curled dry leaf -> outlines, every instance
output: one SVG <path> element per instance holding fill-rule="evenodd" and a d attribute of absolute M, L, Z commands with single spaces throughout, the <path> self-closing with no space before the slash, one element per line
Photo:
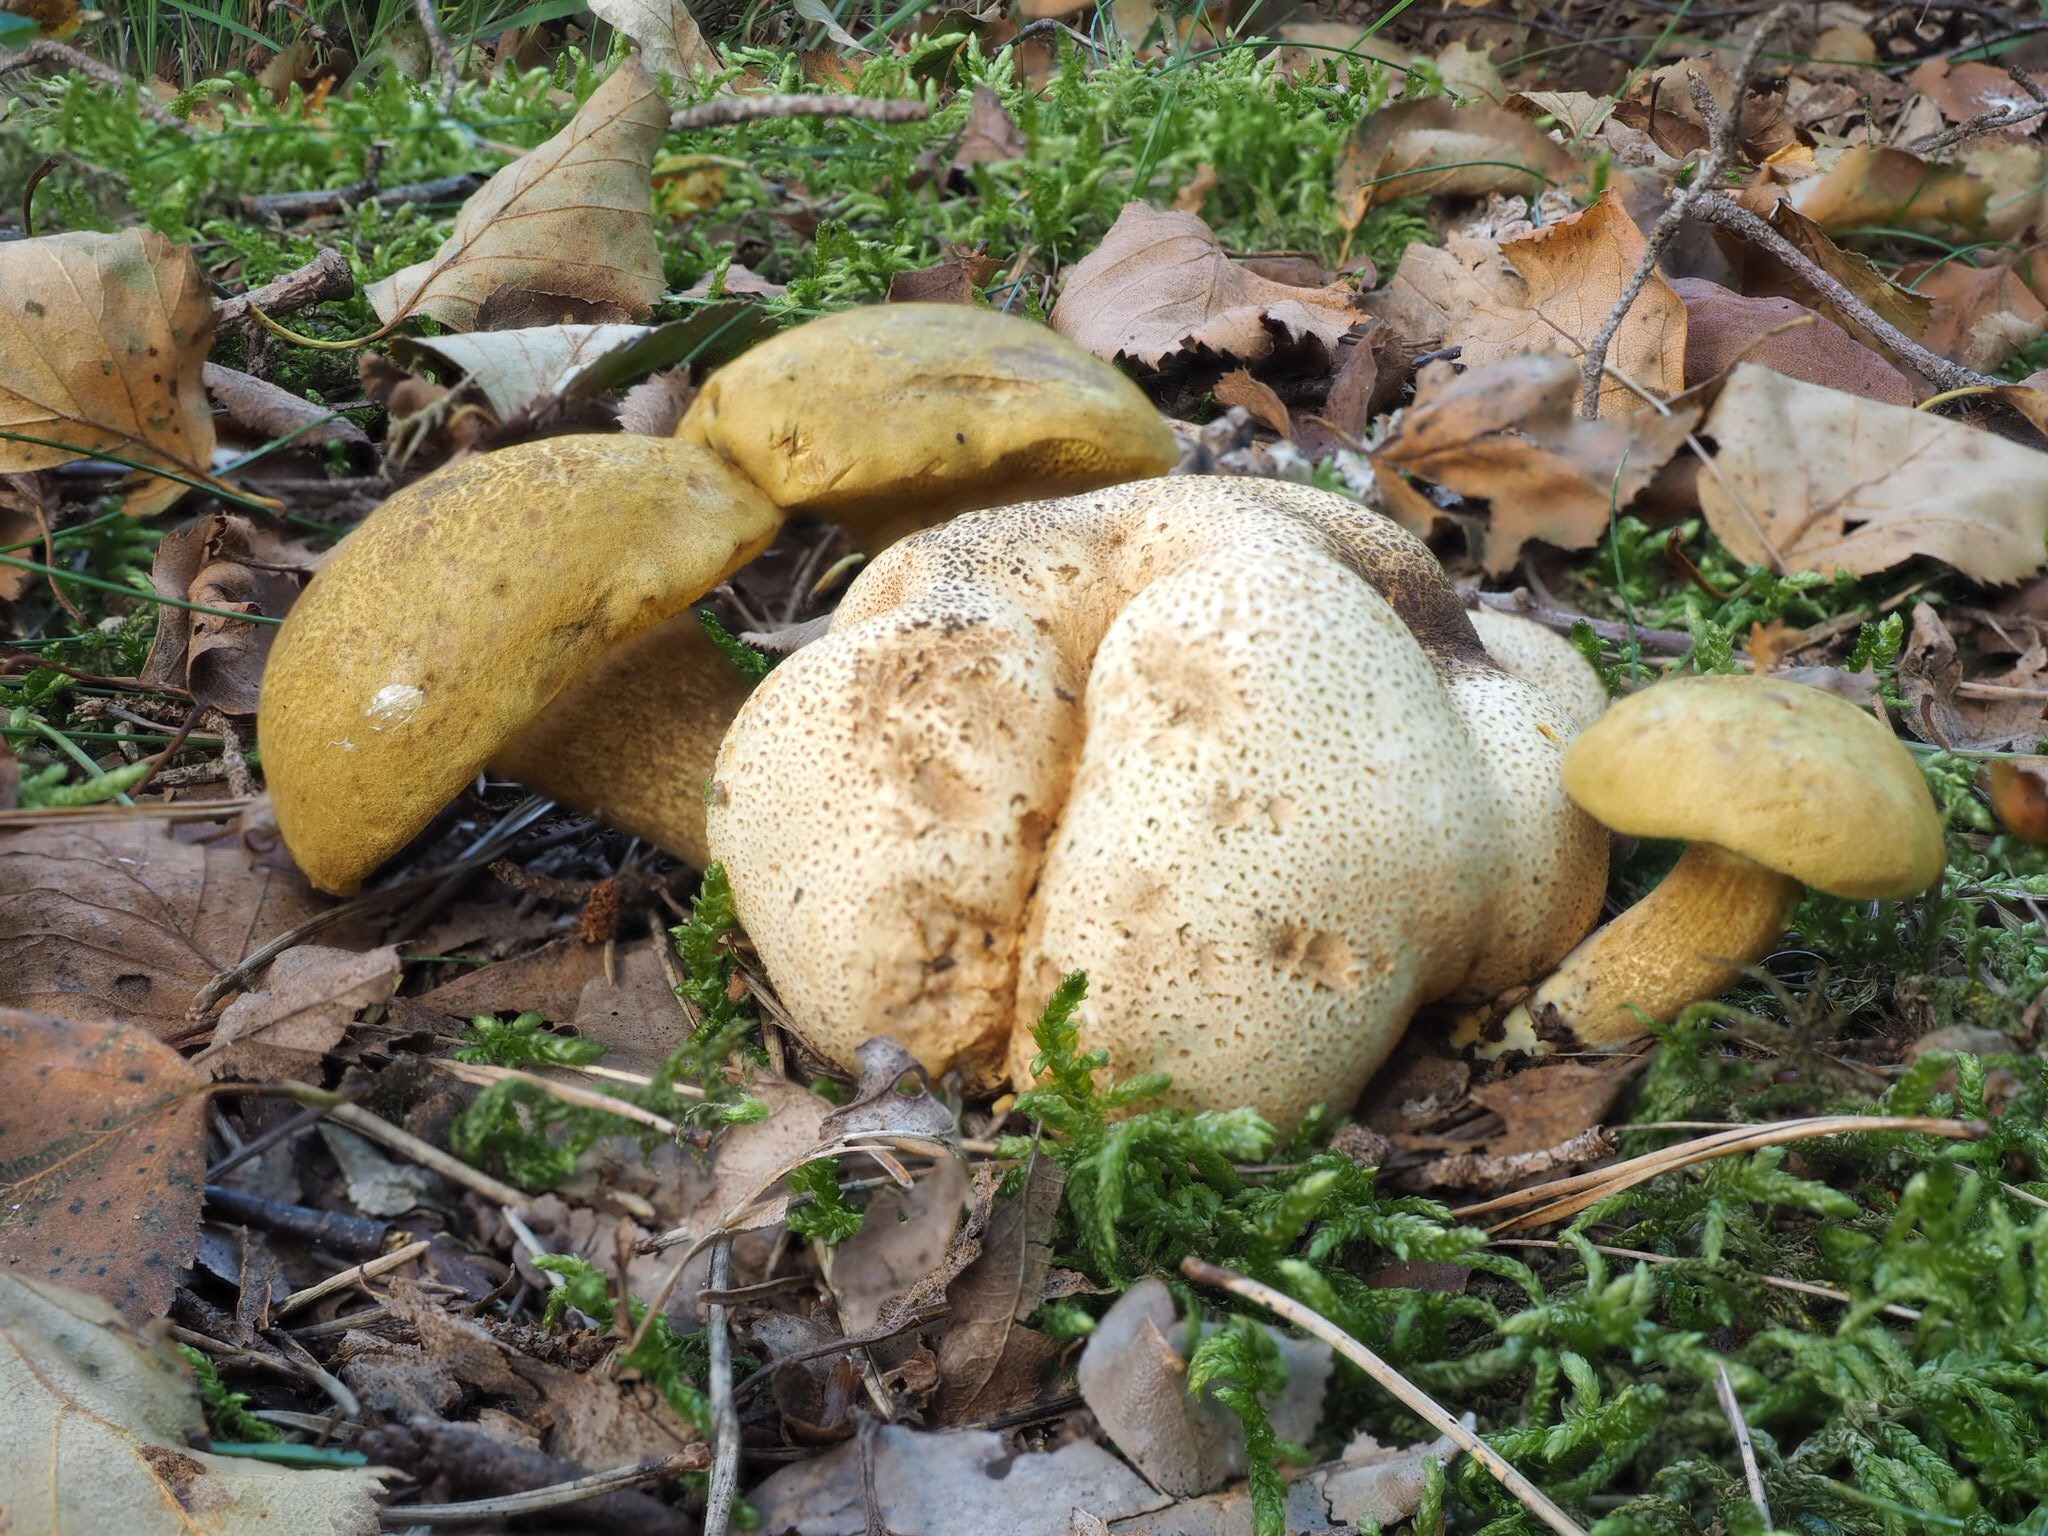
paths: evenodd
<path fill-rule="evenodd" d="M 946 259 L 928 268 L 892 275 L 886 299 L 892 303 L 931 302 L 979 304 L 981 291 L 1002 267 L 1000 262 L 984 253 L 955 247 Z"/>
<path fill-rule="evenodd" d="M 1056 331 L 1108 360 L 1127 358 L 1151 369 L 1188 354 L 1208 352 L 1229 360 L 1252 361 L 1268 356 L 1278 343 L 1312 342 L 1333 353 L 1338 341 L 1364 318 L 1348 285 L 1304 288 L 1261 278 L 1230 259 L 1208 225 L 1192 214 L 1154 210 L 1141 203 L 1129 203 L 1096 249 L 1071 270 L 1051 320 Z"/>
<path fill-rule="evenodd" d="M 949 165 L 950 171 L 963 172 L 978 164 L 1018 161 L 1026 157 L 1029 146 L 1023 132 L 1006 110 L 998 93 L 983 84 L 974 89 L 963 138 Z"/>
<path fill-rule="evenodd" d="M 1500 107 L 1461 106 L 1445 96 L 1387 106 L 1367 117 L 1339 159 L 1335 189 L 1346 229 L 1354 229 L 1374 205 L 1409 196 L 1446 193 L 1480 196 L 1496 191 L 1534 196 L 1543 189 L 1571 180 L 1578 168 L 1574 158 L 1525 115 Z"/>
<path fill-rule="evenodd" d="M 0 310 L 0 431 L 42 440 L 35 443 L 0 437 L 0 473 L 21 473 L 102 453 L 142 465 L 165 467 L 204 484 L 221 484 L 209 473 L 215 433 L 200 376 L 212 336 L 213 307 L 206 285 L 189 251 L 148 230 L 111 234 L 75 232 L 0 243 L 0 292 L 10 299 Z M 162 511 L 189 489 L 183 482 L 149 475 L 128 491 L 124 509 L 137 516 Z"/>
<path fill-rule="evenodd" d="M 1714 531 L 1739 560 L 1787 569 L 1871 575 L 1917 556 L 1931 556 L 1982 582 L 2009 582 L 2042 569 L 2048 525 L 2048 455 L 1937 417 L 1788 378 L 1752 363 L 1732 372 L 1702 430 L 1719 443 L 1713 472 L 1699 477 L 1702 510 Z"/>
<path fill-rule="evenodd" d="M 1244 1472 L 1246 1463 L 1242 1432 L 1236 1417 L 1210 1397 L 1194 1398 L 1187 1390 L 1187 1361 L 1179 1347 L 1188 1332 L 1165 1282 L 1151 1277 L 1128 1289 L 1091 1332 L 1077 1369 L 1080 1391 L 1110 1439 L 1158 1488 L 1180 1497 L 1211 1491 Z M 1287 1366 L 1287 1389 L 1265 1403 L 1276 1435 L 1301 1443 L 1314 1435 L 1335 1358 L 1329 1346 L 1319 1340 L 1290 1338 L 1275 1332 L 1270 1335 Z"/>
<path fill-rule="evenodd" d="M 1023 1325 L 1045 1298 L 1052 1254 L 1051 1242 L 1064 1180 L 1063 1169 L 1048 1156 L 1034 1157 L 1022 1191 L 998 1204 L 989 1220 L 980 1256 L 950 1281 L 945 1292 L 952 1311 L 949 1326 L 937 1343 L 940 1383 L 932 1415 L 936 1428 L 985 1420 L 1036 1401 L 1063 1348 L 1056 1340 Z"/>
<path fill-rule="evenodd" d="M 195 1382 L 175 1346 L 164 1336 L 140 1334 L 97 1298 L 23 1274 L 0 1272 L 0 1425 L 0 1508 L 9 1512 L 12 1531 L 92 1531 L 134 1536 L 237 1536 L 260 1529 L 268 1536 L 375 1536 L 383 1474 L 373 1468 L 309 1469 L 214 1455 L 191 1448 L 205 1439 L 206 1425 Z"/>
<path fill-rule="evenodd" d="M 1983 227 L 1991 188 L 1977 178 L 1952 166 L 1932 164 L 1903 149 L 1864 143 L 1846 150 L 1825 173 L 1797 184 L 1792 193 L 1793 206 L 1832 235 L 1850 229 L 1884 227 L 1918 230 L 1946 237 L 1965 237 Z"/>
<path fill-rule="evenodd" d="M 1613 509 L 1626 506 L 1682 444 L 1699 417 L 1696 405 L 1587 422 L 1575 415 L 1579 372 L 1569 360 L 1552 353 L 1529 353 L 1455 375 L 1448 364 L 1432 364 L 1418 377 L 1417 397 L 1374 458 L 1375 477 L 1390 512 L 1417 534 L 1426 534 L 1437 517 L 1433 504 L 1401 481 L 1408 475 L 1490 503 L 1483 563 L 1492 574 L 1510 569 L 1527 541 L 1536 537 L 1566 548 L 1589 548 L 1605 534 Z"/>
<path fill-rule="evenodd" d="M 820 1256 L 838 1303 L 842 1325 L 848 1334 L 870 1332 L 881 1320 L 886 1304 L 906 1293 L 940 1267 L 960 1226 L 969 1186 L 964 1160 L 951 1155 L 941 1158 L 907 1190 L 890 1183 L 870 1196 L 860 1228 L 836 1249 L 823 1249 Z"/>
<path fill-rule="evenodd" d="M 651 327 L 632 324 L 563 324 L 421 338 L 395 338 L 390 348 L 393 360 L 410 369 L 418 369 L 423 353 L 455 371 L 442 377 L 460 377 L 480 392 L 501 422 L 542 396 L 567 391 L 584 371 L 609 354 L 650 334 Z"/>
<path fill-rule="evenodd" d="M 1754 362 L 1792 378 L 1826 385 L 1848 393 L 1903 406 L 1915 404 L 1920 392 L 1914 381 L 1825 316 L 1790 298 L 1743 295 L 1703 278 L 1679 278 L 1672 283 L 1688 309 L 1685 382 L 1690 389 L 1742 362 Z"/>
<path fill-rule="evenodd" d="M 680 98 L 694 94 L 688 89 L 698 72 L 716 73 L 723 67 L 684 0 L 590 0 L 591 12 L 623 33 L 638 46 L 642 62 L 654 73 L 668 76 Z"/>
<path fill-rule="evenodd" d="M 1908 704 L 1904 720 L 1917 738 L 1946 748 L 1967 751 L 2033 750 L 2048 732 L 2042 685 L 2046 681 L 2039 652 L 2024 658 L 2008 675 L 1977 680 L 2015 689 L 2015 696 L 1986 698 L 1964 697 L 1959 686 L 1965 681 L 1962 659 L 1955 640 L 1939 614 L 1927 603 L 1914 606 L 1911 629 L 1896 669 L 1898 687 Z"/>
<path fill-rule="evenodd" d="M 644 316 L 665 285 L 651 214 L 652 161 L 667 126 L 667 108 L 644 67 L 631 60 L 608 78 L 559 133 L 500 171 L 463 204 L 449 237 L 434 256 L 370 286 L 366 294 L 385 323 L 421 312 L 460 332 L 477 328 L 481 306 L 499 289 L 523 290 L 602 306 L 617 320 Z"/>
<path fill-rule="evenodd" d="M 7 1114 L 0 1121 L 0 1262 L 37 1281 L 78 1288 L 102 1298 L 135 1324 L 163 1314 L 197 1244 L 204 1179 L 205 1100 L 199 1077 L 178 1054 L 144 1031 L 109 1021 L 68 1020 L 24 1011 L 0 1010 L 0 1060 L 6 1063 Z"/>
<path fill-rule="evenodd" d="M 1461 345 L 1463 362 L 1474 367 L 1524 352 L 1558 352 L 1580 358 L 1619 300 L 1646 248 L 1645 239 L 1612 189 L 1597 204 L 1504 244 L 1454 237 L 1443 248 L 1410 244 L 1390 285 L 1372 300 L 1373 312 L 1411 340 Z M 1684 389 L 1687 306 L 1662 275 L 1654 272 L 1610 342 L 1608 364 L 1639 388 L 1670 396 Z M 1602 385 L 1598 413 L 1605 416 L 1644 408 L 1640 395 L 1611 375 Z"/>
<path fill-rule="evenodd" d="M 1292 437 L 1292 428 L 1287 407 L 1271 386 L 1255 378 L 1245 369 L 1237 369 L 1223 375 L 1214 387 L 1213 394 L 1217 403 L 1226 407 L 1243 407 L 1261 425 L 1283 438 Z"/>
<path fill-rule="evenodd" d="M 2036 843 L 2048 844 L 2048 757 L 1995 758 L 1987 765 L 1986 778 L 1991 806 L 2001 826 L 2011 833 Z"/>
<path fill-rule="evenodd" d="M 318 1071 L 321 1058 L 340 1043 L 360 1009 L 390 999 L 401 971 L 396 945 L 362 952 L 310 944 L 288 949 L 269 965 L 259 988 L 246 993 L 227 1006 L 216 1026 L 212 1044 L 193 1061 L 211 1077 L 256 1081 L 310 1077 Z"/>
<path fill-rule="evenodd" d="M 257 946 L 327 907 L 282 856 L 259 860 L 232 838 L 201 845 L 177 841 L 163 824 L 134 819 L 76 827 L 38 827 L 0 839 L 0 1006 L 107 1015 L 146 1026 L 165 1038 L 190 1033 L 186 1010 L 200 988 Z M 331 928 L 323 936 L 333 942 L 342 930 Z"/>
<path fill-rule="evenodd" d="M 157 632 L 140 676 L 143 682 L 190 691 L 194 705 L 240 716 L 254 715 L 259 703 L 261 675 L 277 626 L 254 621 L 259 617 L 281 618 L 294 602 L 310 560 L 243 516 L 214 513 L 187 529 L 167 534 L 160 543 L 151 570 L 151 583 L 160 595 L 252 616 L 244 620 L 166 606 L 160 610 Z"/>
<path fill-rule="evenodd" d="M 1903 271 L 1902 275 L 1933 304 L 1928 324 L 1919 339 L 1927 347 L 1980 372 L 1994 372 L 2048 330 L 2048 311 L 2009 263 L 1974 268 L 1958 260 Z"/>

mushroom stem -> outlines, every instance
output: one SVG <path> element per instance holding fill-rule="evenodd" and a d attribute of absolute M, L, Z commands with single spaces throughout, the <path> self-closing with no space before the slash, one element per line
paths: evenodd
<path fill-rule="evenodd" d="M 1502 1021 L 1503 1036 L 1480 1047 L 1489 1056 L 1515 1050 L 1550 1053 L 1562 1048 L 1613 1049 L 1643 1036 L 1642 1015 L 1665 1020 L 1696 1000 L 1717 995 L 1749 965 L 1765 956 L 1782 935 L 1804 889 L 1800 882 L 1714 844 L 1693 842 L 1658 888 L 1579 944 L 1537 988 Z"/>

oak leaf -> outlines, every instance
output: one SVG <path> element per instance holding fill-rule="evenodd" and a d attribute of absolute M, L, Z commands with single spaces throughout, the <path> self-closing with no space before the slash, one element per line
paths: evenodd
<path fill-rule="evenodd" d="M 459 331 L 475 329 L 480 309 L 493 294 L 506 289 L 558 296 L 624 321 L 644 316 L 665 287 L 651 213 L 651 179 L 654 156 L 667 126 L 668 109 L 643 65 L 630 60 L 598 88 L 561 132 L 501 170 L 463 204 L 449 237 L 434 255 L 368 287 L 367 296 L 386 325 L 417 311 Z"/>
<path fill-rule="evenodd" d="M 211 298 L 190 251 L 149 230 L 110 235 L 82 231 L 0 243 L 0 432 L 16 435 L 0 438 L 0 475 L 47 468 L 101 453 L 217 486 L 208 466 L 216 438 L 200 375 L 214 330 Z M 163 510 L 189 489 L 179 480 L 146 475 L 126 494 L 125 511 L 141 516 Z"/>
<path fill-rule="evenodd" d="M 1918 556 L 1937 558 L 1980 582 L 2009 582 L 2042 570 L 2048 527 L 2048 454 L 1931 415 L 1785 377 L 1753 363 L 1732 372 L 1702 430 L 1720 443 L 1713 470 L 1699 479 L 1702 510 L 1715 533 L 1739 560 L 1788 570 L 1869 575 Z"/>
<path fill-rule="evenodd" d="M 1333 354 L 1339 340 L 1364 319 L 1348 284 L 1312 288 L 1271 281 L 1232 261 L 1207 224 L 1193 214 L 1160 211 L 1136 202 L 1127 204 L 1099 246 L 1072 268 L 1051 319 L 1054 330 L 1112 362 L 1124 356 L 1150 369 L 1187 354 L 1208 352 L 1229 360 L 1254 361 L 1269 355 L 1278 343 L 1313 342 Z"/>
<path fill-rule="evenodd" d="M 1446 363 L 1432 364 L 1418 376 L 1417 397 L 1374 458 L 1376 481 L 1390 513 L 1422 535 L 1437 518 L 1431 503 L 1400 483 L 1408 475 L 1490 503 L 1482 563 L 1493 574 L 1511 568 L 1525 543 L 1535 537 L 1566 548 L 1589 548 L 1605 534 L 1613 509 L 1627 505 L 1681 445 L 1698 417 L 1696 406 L 1588 422 L 1575 414 L 1579 371 L 1555 354 L 1531 353 L 1455 374 Z"/>
<path fill-rule="evenodd" d="M 1431 339 L 1461 347 L 1465 364 L 1479 366 L 1525 352 L 1558 352 L 1581 358 L 1618 301 L 1646 249 L 1646 241 L 1612 190 L 1592 207 L 1504 243 L 1454 237 L 1443 248 L 1411 243 L 1388 289 L 1375 297 L 1374 313 L 1413 340 Z M 1654 271 L 1609 344 L 1607 362 L 1638 387 L 1673 396 L 1684 388 L 1687 308 L 1668 281 Z M 1610 375 L 1599 392 L 1600 416 L 1642 409 L 1645 402 L 1626 385 Z"/>

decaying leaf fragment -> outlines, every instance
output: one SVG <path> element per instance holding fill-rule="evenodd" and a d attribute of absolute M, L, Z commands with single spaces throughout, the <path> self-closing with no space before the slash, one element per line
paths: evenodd
<path fill-rule="evenodd" d="M 161 595 L 251 616 L 243 620 L 165 606 L 160 612 L 157 632 L 141 674 L 142 681 L 189 690 L 196 706 L 247 717 L 257 712 L 262 671 L 277 625 L 257 622 L 261 617 L 281 618 L 291 605 L 312 562 L 243 516 L 213 513 L 190 529 L 171 532 L 161 540 L 151 571 L 152 584 Z"/>
<path fill-rule="evenodd" d="M 1479 196 L 1496 191 L 1533 197 L 1546 188 L 1570 180 L 1577 168 L 1575 160 L 1527 116 L 1498 106 L 1461 106 L 1444 96 L 1386 106 L 1366 119 L 1339 160 L 1336 189 L 1346 229 L 1354 228 L 1375 205 L 1404 197 L 1443 192 Z"/>
<path fill-rule="evenodd" d="M 365 953 L 308 943 L 285 951 L 267 968 L 260 987 L 231 1002 L 217 1023 L 213 1043 L 194 1062 L 212 1077 L 251 1080 L 305 1078 L 317 1072 L 321 1056 L 338 1045 L 361 1008 L 388 1000 L 401 974 L 396 945 L 386 945 Z"/>
<path fill-rule="evenodd" d="M 1921 392 L 1912 380 L 1823 314 L 1787 297 L 1743 295 L 1705 278 L 1679 278 L 1672 284 L 1687 306 L 1686 383 L 1695 387 L 1741 362 L 1753 362 L 1792 377 L 1898 405 L 1913 405 Z"/>
<path fill-rule="evenodd" d="M 200 378 L 212 337 L 213 311 L 206 285 L 190 253 L 150 230 L 111 235 L 81 231 L 0 243 L 0 431 L 42 441 L 0 438 L 0 474 L 47 468 L 102 453 L 209 483 L 215 429 Z M 149 476 L 128 493 L 124 509 L 137 516 L 162 511 L 189 489 L 181 481 Z"/>
<path fill-rule="evenodd" d="M 1940 559 L 1980 582 L 2005 582 L 2031 574 L 2048 564 L 2048 454 L 1930 415 L 1787 378 L 1752 363 L 1732 372 L 1702 430 L 1719 443 L 1713 473 L 1700 476 L 1701 507 L 1711 527 L 1739 560 L 1788 570 L 1871 575 L 1919 555 Z"/>
<path fill-rule="evenodd" d="M 12 1531 L 118 1532 L 125 1536 L 240 1536 L 259 1530 L 270 1536 L 375 1536 L 383 1474 L 375 1468 L 303 1469 L 193 1450 L 188 1437 L 205 1435 L 205 1420 L 191 1374 L 169 1339 L 141 1337 L 99 1299 L 23 1273 L 0 1274 L 0 1480 L 0 1503 Z"/>
<path fill-rule="evenodd" d="M 667 75 L 683 97 L 690 94 L 688 87 L 699 72 L 715 73 L 723 67 L 684 0 L 590 0 L 590 11 L 630 38 L 640 49 L 641 59 L 652 72 Z"/>
<path fill-rule="evenodd" d="M 1184 354 L 1207 352 L 1228 360 L 1253 361 L 1269 355 L 1278 343 L 1314 342 L 1334 353 L 1338 341 L 1363 319 L 1350 286 L 1299 287 L 1258 276 L 1230 259 L 1210 228 L 1194 214 L 1158 211 L 1136 202 L 1127 204 L 1099 246 L 1072 269 L 1051 320 L 1054 330 L 1109 361 L 1124 357 L 1151 369 Z"/>
<path fill-rule="evenodd" d="M 1929 163 L 1905 150 L 1877 144 L 1860 144 L 1849 149 L 1823 174 L 1799 183 L 1791 197 L 1799 211 L 1830 233 L 1874 226 L 1920 230 L 1959 238 L 1982 228 L 1991 188 L 1962 169 Z"/>
<path fill-rule="evenodd" d="M 668 109 L 644 66 L 631 60 L 614 72 L 558 134 L 497 173 L 463 204 L 449 237 L 432 258 L 403 269 L 366 289 L 379 318 L 387 323 L 417 311 L 461 332 L 476 328 L 482 305 L 504 289 L 557 297 L 601 310 L 584 318 L 639 319 L 665 287 L 651 214 L 652 163 L 667 125 Z"/>
<path fill-rule="evenodd" d="M 134 1323 L 162 1315 L 197 1243 L 204 1176 L 205 1103 L 200 1079 L 178 1054 L 146 1032 L 119 1023 L 60 1019 L 36 1013 L 0 1009 L 0 1061 L 5 1063 L 6 1114 L 0 1118 L 0 1264 L 52 1285 L 77 1287 L 109 1302 Z M 0 1443 L 0 1465 L 21 1452 Z"/>
<path fill-rule="evenodd" d="M 1461 345 L 1463 362 L 1474 367 L 1526 352 L 1559 352 L 1581 358 L 1632 278 L 1647 244 L 1616 192 L 1610 190 L 1597 204 L 1506 243 L 1453 236 L 1443 248 L 1410 243 L 1390 285 L 1372 300 L 1373 313 L 1412 340 Z M 1598 399 L 1601 416 L 1645 408 L 1638 389 L 1674 396 L 1685 387 L 1686 305 L 1662 275 L 1654 273 L 1611 340 L 1607 363 L 1637 388 L 1609 376 Z"/>
<path fill-rule="evenodd" d="M 1431 503 L 1404 483 L 1408 475 L 1491 503 L 1482 563 L 1492 574 L 1510 569 L 1527 541 L 1536 537 L 1565 548 L 1588 548 L 1603 537 L 1614 509 L 1627 506 L 1680 447 L 1699 417 L 1697 405 L 1587 422 L 1577 416 L 1578 369 L 1569 360 L 1552 352 L 1514 355 L 1458 375 L 1445 363 L 1431 364 L 1417 378 L 1417 397 L 1374 458 L 1375 477 L 1387 510 L 1417 534 L 1428 534 L 1438 515 Z"/>

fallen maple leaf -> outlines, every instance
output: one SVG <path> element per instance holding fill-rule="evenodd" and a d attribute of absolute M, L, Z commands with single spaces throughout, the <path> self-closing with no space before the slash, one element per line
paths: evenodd
<path fill-rule="evenodd" d="M 242 1536 L 257 1529 L 269 1536 L 373 1536 L 379 1529 L 378 1495 L 385 1474 L 374 1468 L 300 1468 L 194 1450 L 208 1432 L 197 1389 L 177 1347 L 164 1336 L 139 1334 L 96 1298 L 28 1275 L 0 1273 L 0 1433 L 0 1503 L 16 1532 L 119 1532 L 123 1536 Z"/>
<path fill-rule="evenodd" d="M 1731 374 L 1702 430 L 1720 444 L 1711 472 L 1700 477 L 1701 508 L 1714 532 L 1739 560 L 1786 570 L 1871 575 L 1920 555 L 1940 559 L 1979 581 L 2008 582 L 2042 569 L 2048 526 L 2048 455 L 1923 412 L 1884 404 L 1745 364 Z"/>
<path fill-rule="evenodd" d="M 642 62 L 654 73 L 667 75 L 680 95 L 691 95 L 690 87 L 699 72 L 716 74 L 724 65 L 706 39 L 685 0 L 590 0 L 590 12 L 631 39 L 639 48 Z"/>
<path fill-rule="evenodd" d="M 1504 244 L 1453 236 L 1443 248 L 1410 243 L 1392 282 L 1372 300 L 1374 312 L 1411 340 L 1460 345 L 1462 361 L 1474 367 L 1526 352 L 1560 352 L 1579 358 L 1603 326 L 1641 259 L 1647 242 L 1611 189 L 1597 204 Z M 1611 340 L 1608 364 L 1640 388 L 1674 396 L 1685 387 L 1686 305 L 1663 276 L 1654 272 Z M 1643 409 L 1643 398 L 1615 377 L 1603 381 L 1598 404 L 1601 416 Z"/>
<path fill-rule="evenodd" d="M 0 1122 L 0 1262 L 57 1285 L 77 1286 L 112 1304 L 133 1323 L 162 1315 L 197 1246 L 204 1175 L 205 1100 L 199 1078 L 178 1054 L 145 1031 L 114 1022 L 61 1019 L 33 1012 L 0 1009 L 0 1059 L 6 1062 L 9 1111 Z"/>
<path fill-rule="evenodd" d="M 559 133 L 501 170 L 465 202 L 438 253 L 368 287 L 367 295 L 386 326 L 418 311 L 457 331 L 474 329 L 485 301 L 500 290 L 522 290 L 598 306 L 620 321 L 644 316 L 666 286 L 650 210 L 653 158 L 667 127 L 668 109 L 643 65 L 630 60 L 612 74 Z"/>
<path fill-rule="evenodd" d="M 1099 246 L 1072 268 L 1052 316 L 1054 330 L 1112 362 L 1123 356 L 1151 369 L 1185 353 L 1208 352 L 1229 360 L 1254 361 L 1271 354 L 1277 342 L 1310 341 L 1333 353 L 1339 340 L 1364 318 L 1348 285 L 1308 288 L 1270 281 L 1231 261 L 1210 228 L 1194 214 L 1160 211 L 1136 202 L 1127 204 Z"/>
<path fill-rule="evenodd" d="M 1694 405 L 1591 422 L 1575 415 L 1578 369 L 1558 355 L 1530 352 L 1456 374 L 1444 363 L 1432 364 L 1418 376 L 1417 397 L 1374 458 L 1376 482 L 1392 515 L 1419 534 L 1427 534 L 1438 517 L 1432 503 L 1402 486 L 1399 476 L 1410 475 L 1491 504 L 1482 564 L 1494 574 L 1511 568 L 1525 542 L 1536 537 L 1565 548 L 1589 548 L 1605 534 L 1613 509 L 1627 505 L 1684 442 L 1699 413 Z"/>
<path fill-rule="evenodd" d="M 215 432 L 201 379 L 214 325 L 211 297 L 190 252 L 149 230 L 112 235 L 79 231 L 0 244 L 0 367 L 0 434 L 0 474 L 51 467 L 102 453 L 142 465 L 165 467 L 202 484 L 222 486 L 209 472 Z M 181 481 L 149 475 L 127 493 L 124 510 L 141 516 L 163 510 L 190 488 Z"/>
<path fill-rule="evenodd" d="M 1373 206 L 1400 198 L 1429 194 L 1484 195 L 1493 191 L 1533 196 L 1545 188 L 1570 181 L 1578 170 L 1577 162 L 1528 117 L 1502 107 L 1461 106 L 1444 96 L 1384 107 L 1367 118 L 1339 158 L 1335 189 L 1345 229 L 1353 230 Z"/>
<path fill-rule="evenodd" d="M 401 972 L 396 945 L 360 952 L 312 944 L 287 949 L 266 969 L 260 989 L 249 991 L 229 1005 L 218 1020 L 211 1045 L 192 1061 L 212 1078 L 238 1078 L 254 1081 L 308 1077 L 317 1072 L 322 1057 L 340 1043 L 361 1008 L 390 999 Z"/>

